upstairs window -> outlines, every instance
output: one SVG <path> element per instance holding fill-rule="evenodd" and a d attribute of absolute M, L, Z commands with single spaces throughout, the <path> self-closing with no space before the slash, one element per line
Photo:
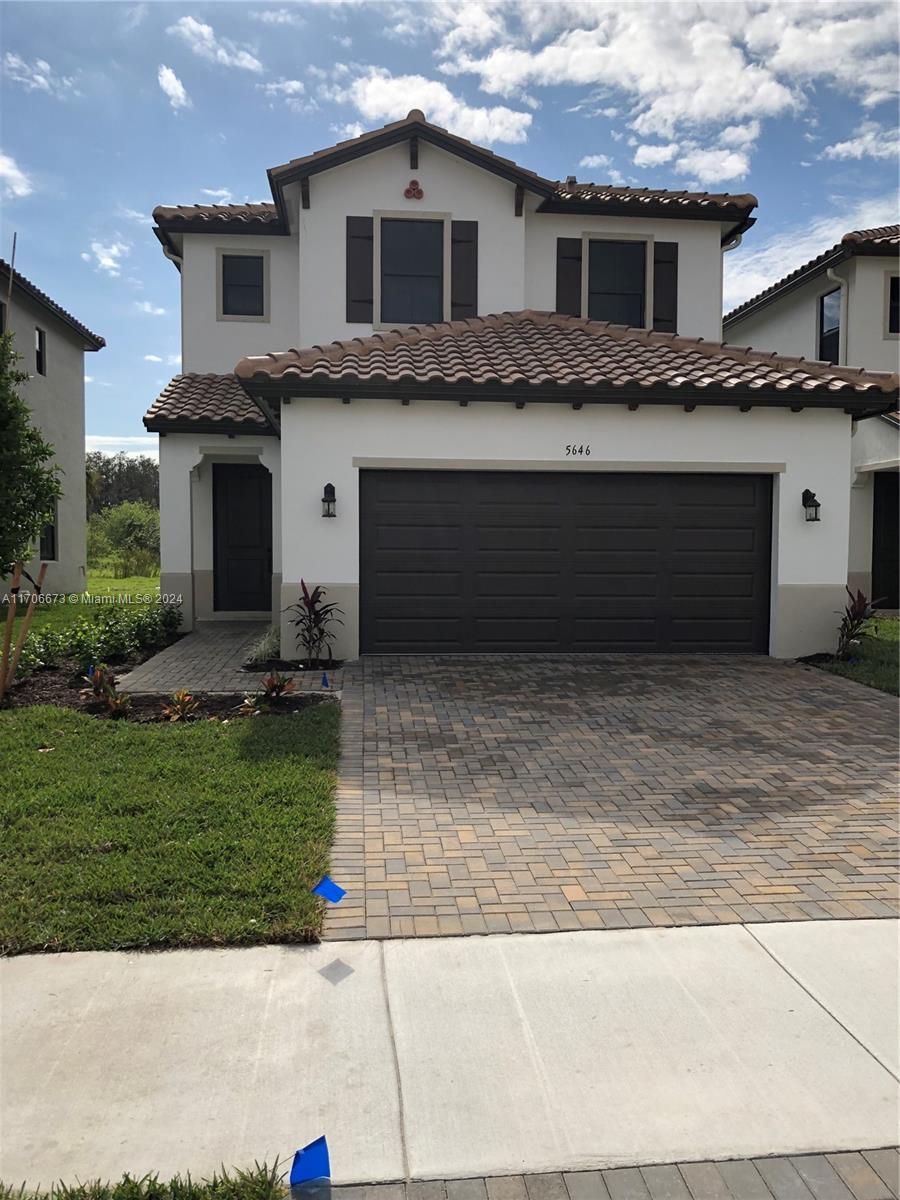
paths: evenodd
<path fill-rule="evenodd" d="M 900 276 L 892 275 L 888 277 L 887 298 L 887 334 L 892 335 L 900 335 Z"/>
<path fill-rule="evenodd" d="M 35 327 L 35 370 L 38 375 L 47 375 L 46 334 L 42 329 Z"/>
<path fill-rule="evenodd" d="M 647 266 L 647 246 L 643 241 L 590 240 L 588 246 L 586 317 L 640 328 L 645 327 Z"/>
<path fill-rule="evenodd" d="M 818 303 L 818 349 L 817 356 L 819 360 L 837 364 L 839 358 L 841 293 L 840 287 L 821 296 Z"/>
<path fill-rule="evenodd" d="M 51 521 L 44 525 L 40 538 L 39 550 L 40 560 L 49 562 L 56 560 L 58 556 L 57 535 L 58 512 L 54 504 L 54 513 Z"/>
<path fill-rule="evenodd" d="M 7 333 L 7 307 L 6 302 L 0 300 L 0 335 Z"/>
<path fill-rule="evenodd" d="M 219 257 L 220 288 L 219 293 L 219 319 L 266 320 L 267 316 L 266 294 L 267 290 L 267 264 L 265 254 L 239 254 L 220 252 Z"/>
<path fill-rule="evenodd" d="M 437 322 L 444 320 L 444 220 L 423 220 L 382 218 L 380 224 L 380 308 L 379 319 L 381 324 L 419 324 Z"/>

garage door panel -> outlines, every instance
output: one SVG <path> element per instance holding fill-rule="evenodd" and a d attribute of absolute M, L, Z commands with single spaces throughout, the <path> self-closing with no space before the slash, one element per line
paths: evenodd
<path fill-rule="evenodd" d="M 360 477 L 361 647 L 375 653 L 594 651 L 766 651 L 768 635 L 770 478 L 750 476 L 578 473 L 363 471 Z"/>

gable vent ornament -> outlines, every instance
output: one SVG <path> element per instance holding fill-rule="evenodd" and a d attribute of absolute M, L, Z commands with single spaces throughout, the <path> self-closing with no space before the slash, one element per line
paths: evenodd
<path fill-rule="evenodd" d="M 420 200 L 424 198 L 424 192 L 418 180 L 412 178 L 404 191 L 404 198 L 411 199 Z"/>

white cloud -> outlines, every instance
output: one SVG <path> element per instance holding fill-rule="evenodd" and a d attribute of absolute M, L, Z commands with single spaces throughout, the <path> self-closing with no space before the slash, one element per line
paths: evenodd
<path fill-rule="evenodd" d="M 644 167 L 660 165 L 672 161 L 679 148 L 678 143 L 672 143 L 656 145 L 648 144 L 637 146 L 633 159 L 635 165 Z"/>
<path fill-rule="evenodd" d="M 30 63 L 17 54 L 8 51 L 2 58 L 2 73 L 13 82 L 18 84 L 30 92 L 39 92 L 59 98 L 77 94 L 75 77 L 61 76 L 55 73 L 49 63 L 42 59 L 37 59 Z"/>
<path fill-rule="evenodd" d="M 163 360 L 161 356 L 154 354 L 147 354 L 143 356 L 145 362 L 154 363 L 161 363 Z"/>
<path fill-rule="evenodd" d="M 152 215 L 126 207 L 119 207 L 118 214 L 121 218 L 136 222 L 140 224 L 149 225 L 153 224 Z"/>
<path fill-rule="evenodd" d="M 166 356 L 166 361 L 167 365 L 181 367 L 182 361 L 181 354 L 171 354 Z"/>
<path fill-rule="evenodd" d="M 518 112 L 504 106 L 486 107 L 470 106 L 451 92 L 445 83 L 416 75 L 393 76 L 384 68 L 370 67 L 366 74 L 360 76 L 343 88 L 334 88 L 329 92 L 330 98 L 352 103 L 364 119 L 372 122 L 402 119 L 412 107 L 421 109 L 429 121 L 446 127 L 453 133 L 482 144 L 495 142 L 518 143 L 525 142 L 534 117 L 529 113 Z"/>
<path fill-rule="evenodd" d="M 749 160 L 746 153 L 729 149 L 692 147 L 680 154 L 675 163 L 675 169 L 679 174 L 690 175 L 702 184 L 717 183 L 743 178 L 749 172 Z"/>
<path fill-rule="evenodd" d="M 298 8 L 292 10 L 283 8 L 276 10 L 257 10 L 251 9 L 249 13 L 252 19 L 259 21 L 264 24 L 272 26 L 287 26 L 300 27 L 306 23 Z"/>
<path fill-rule="evenodd" d="M 258 72 L 263 71 L 263 65 L 255 55 L 226 38 L 218 38 L 211 26 L 201 22 L 190 16 L 184 16 L 167 29 L 168 33 L 180 38 L 194 54 L 208 61 L 224 66 Z"/>
<path fill-rule="evenodd" d="M 230 190 L 226 188 L 213 189 L 201 188 L 201 193 L 216 202 L 223 204 L 231 204 L 233 196 Z"/>
<path fill-rule="evenodd" d="M 898 153 L 898 129 L 884 129 L 875 122 L 869 121 L 862 123 L 855 131 L 852 138 L 826 146 L 819 157 L 836 160 L 859 160 L 865 157 L 884 159 L 895 157 Z"/>
<path fill-rule="evenodd" d="M 34 191 L 33 182 L 26 172 L 20 168 L 12 156 L 0 152 L 0 187 L 4 198 L 8 200 L 25 198 Z"/>
<path fill-rule="evenodd" d="M 851 205 L 838 201 L 834 202 L 831 211 L 762 239 L 756 234 L 760 226 L 745 235 L 742 246 L 724 255 L 724 304 L 727 311 L 837 244 L 847 231 L 877 227 L 896 222 L 897 198 L 893 193 Z M 762 349 L 781 349 L 777 346 L 761 346 Z"/>
<path fill-rule="evenodd" d="M 603 154 L 585 155 L 580 161 L 578 165 L 590 169 L 603 169 L 606 173 L 606 181 L 617 186 L 625 185 L 626 180 L 624 175 L 612 165 L 613 161 L 608 155 Z"/>
<path fill-rule="evenodd" d="M 89 384 L 94 382 L 94 377 L 88 375 L 84 375 L 84 383 Z"/>
<path fill-rule="evenodd" d="M 117 277 L 121 274 L 122 260 L 130 255 L 132 244 L 118 239 L 108 243 L 93 240 L 90 245 L 90 253 L 82 252 L 80 257 L 86 262 L 92 263 L 97 271 L 103 272 L 112 277 Z"/>
<path fill-rule="evenodd" d="M 761 126 L 759 120 L 753 120 L 745 124 L 730 125 L 720 131 L 717 140 L 720 145 L 739 148 L 752 147 L 760 136 Z"/>
<path fill-rule="evenodd" d="M 333 132 L 339 140 L 349 140 L 360 136 L 366 131 L 361 122 L 355 121 L 332 127 Z"/>
<path fill-rule="evenodd" d="M 154 459 L 158 459 L 158 437 L 154 435 L 97 435 L 87 434 L 85 440 L 87 452 L 98 451 L 105 454 L 125 453 L 129 457 L 147 456 Z"/>
<path fill-rule="evenodd" d="M 158 82 L 161 89 L 168 98 L 173 111 L 191 107 L 192 103 L 182 83 L 173 70 L 165 65 L 160 65 L 158 71 Z"/>
<path fill-rule="evenodd" d="M 136 301 L 134 306 L 137 311 L 148 315 L 159 316 L 165 315 L 167 310 L 165 308 L 156 306 L 148 301 Z"/>
<path fill-rule="evenodd" d="M 301 80 L 285 79 L 256 85 L 271 102 L 282 99 L 290 110 L 298 112 L 315 106 L 313 102 L 306 102 L 302 99 L 306 90 L 305 85 Z"/>
<path fill-rule="evenodd" d="M 122 27 L 125 32 L 130 32 L 139 27 L 145 20 L 149 10 L 149 4 L 142 2 L 127 8 L 123 12 L 121 18 L 121 23 Z"/>

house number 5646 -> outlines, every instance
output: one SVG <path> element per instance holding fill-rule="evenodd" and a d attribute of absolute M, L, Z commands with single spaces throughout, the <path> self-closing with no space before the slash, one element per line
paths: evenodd
<path fill-rule="evenodd" d="M 589 444 L 583 444 L 577 445 L 571 444 L 567 444 L 565 448 L 565 453 L 566 457 L 575 456 L 590 456 L 591 449 Z"/>

